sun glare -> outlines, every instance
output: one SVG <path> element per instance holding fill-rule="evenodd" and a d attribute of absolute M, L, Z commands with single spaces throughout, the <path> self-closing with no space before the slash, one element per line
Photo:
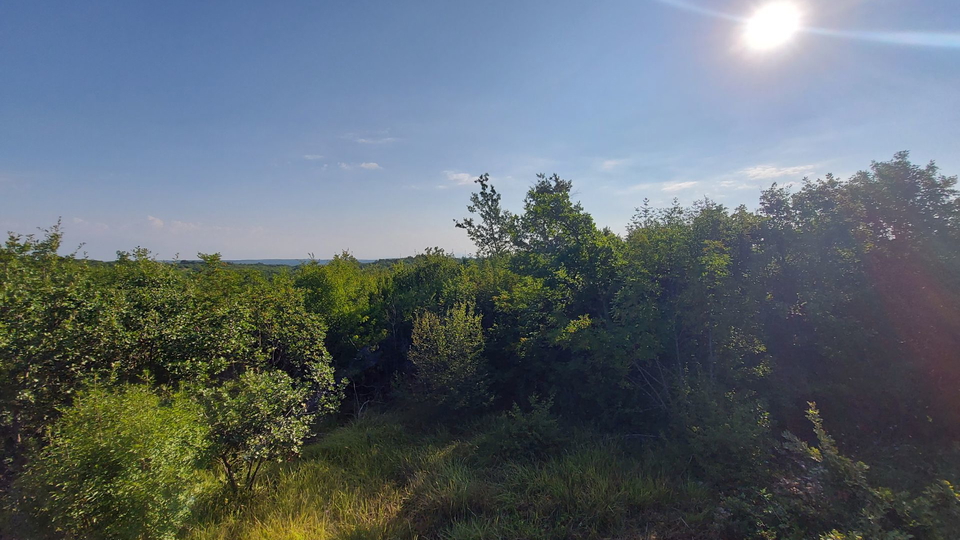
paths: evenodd
<path fill-rule="evenodd" d="M 793 4 L 789 2 L 773 2 L 763 6 L 747 21 L 744 34 L 747 45 L 754 50 L 769 50 L 782 45 L 791 39 L 800 29 L 801 17 L 800 10 Z"/>

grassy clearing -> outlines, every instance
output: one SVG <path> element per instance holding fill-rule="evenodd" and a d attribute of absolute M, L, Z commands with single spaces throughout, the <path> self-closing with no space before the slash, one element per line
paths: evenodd
<path fill-rule="evenodd" d="M 186 537 L 196 540 L 216 539 L 233 540 L 417 538 L 472 539 L 523 538 L 537 539 L 582 538 L 692 538 L 693 529 L 711 510 L 707 491 L 692 482 L 679 481 L 657 470 L 653 455 L 642 456 L 618 443 L 575 438 L 539 461 L 501 460 L 485 453 L 484 432 L 465 436 L 413 433 L 403 428 L 396 417 L 372 415 L 334 431 L 306 449 L 301 460 L 268 471 L 258 493 L 242 506 L 211 499 L 202 509 Z"/>

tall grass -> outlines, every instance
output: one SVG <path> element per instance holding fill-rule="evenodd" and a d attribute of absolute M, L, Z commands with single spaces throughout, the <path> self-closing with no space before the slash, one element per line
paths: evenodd
<path fill-rule="evenodd" d="M 300 461 L 268 470 L 258 493 L 245 503 L 210 502 L 198 516 L 186 537 L 197 540 L 215 539 L 232 540 L 419 538 L 470 539 L 527 538 L 533 539 L 586 538 L 683 538 L 683 522 L 697 519 L 698 506 L 708 498 L 706 492 L 693 483 L 672 481 L 649 464 L 651 460 L 632 455 L 615 442 L 575 441 L 544 459 L 500 462 L 494 457 L 479 454 L 486 446 L 477 443 L 486 433 L 458 437 L 447 434 L 409 434 L 393 416 L 369 416 L 332 432 L 306 448 Z"/>

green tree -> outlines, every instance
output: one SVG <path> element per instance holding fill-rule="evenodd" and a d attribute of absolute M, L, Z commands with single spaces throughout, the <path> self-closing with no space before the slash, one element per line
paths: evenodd
<path fill-rule="evenodd" d="M 470 199 L 471 203 L 467 208 L 468 212 L 478 215 L 479 221 L 469 217 L 459 221 L 455 221 L 456 227 L 466 230 L 469 238 L 473 241 L 477 248 L 477 255 L 481 257 L 499 256 L 509 253 L 513 247 L 513 237 L 516 226 L 516 216 L 501 207 L 501 196 L 490 181 L 489 175 L 485 173 L 479 177 L 474 182 L 480 186 L 480 191 L 471 194 Z"/>
<path fill-rule="evenodd" d="M 10 462 L 23 456 L 24 446 L 42 434 L 45 425 L 58 416 L 58 407 L 68 404 L 85 377 L 108 377 L 114 364 L 123 358 L 123 330 L 117 314 L 119 303 L 113 292 L 92 279 L 86 263 L 71 256 L 61 257 L 57 253 L 61 246 L 62 232 L 58 225 L 44 232 L 43 237 L 11 235 L 0 251 L 0 425 L 4 440 L 4 466 L 16 465 Z"/>
<path fill-rule="evenodd" d="M 324 265 L 314 260 L 298 267 L 295 273 L 295 285 L 306 292 L 305 301 L 307 310 L 320 316 L 328 326 L 326 345 L 338 366 L 344 367 L 365 347 L 375 345 L 383 336 L 381 330 L 376 327 L 371 300 L 377 293 L 377 277 L 374 271 L 365 271 L 360 262 L 348 252 L 343 252 Z"/>

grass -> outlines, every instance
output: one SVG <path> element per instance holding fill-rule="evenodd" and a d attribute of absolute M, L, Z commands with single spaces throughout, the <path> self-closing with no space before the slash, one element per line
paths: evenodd
<path fill-rule="evenodd" d="M 574 437 L 539 460 L 504 460 L 491 453 L 488 434 L 453 435 L 448 433 L 423 434 L 404 427 L 395 415 L 370 415 L 332 432 L 306 448 L 300 460 L 268 470 L 257 492 L 244 503 L 228 502 L 226 498 L 212 498 L 201 507 L 185 536 L 193 540 L 229 540 L 432 538 L 452 540 L 518 538 L 541 539 L 580 538 L 633 538 L 642 539 L 695 538 L 692 527 L 710 513 L 709 494 L 697 484 L 659 472 L 655 456 L 614 442 Z"/>

